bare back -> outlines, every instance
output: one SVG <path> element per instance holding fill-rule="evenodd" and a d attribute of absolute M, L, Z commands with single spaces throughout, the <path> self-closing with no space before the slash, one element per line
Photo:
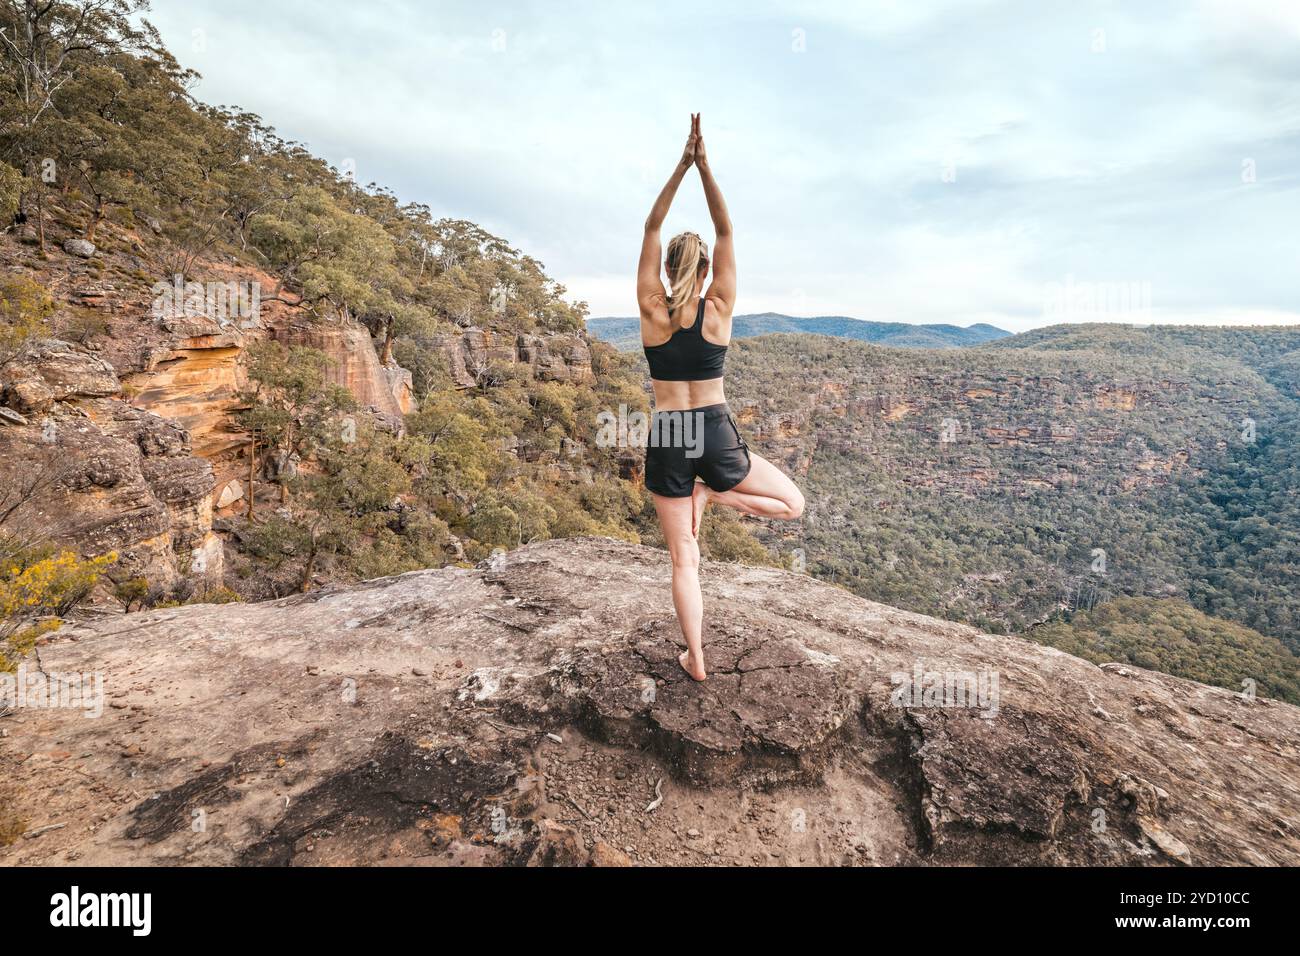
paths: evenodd
<path fill-rule="evenodd" d="M 698 408 L 725 402 L 724 380 L 720 378 L 697 381 L 662 381 L 651 378 L 651 383 L 655 398 L 655 408 L 662 410 L 681 410 Z M 665 296 L 649 316 L 643 313 L 641 317 L 641 335 L 643 346 L 655 347 L 664 343 L 680 328 L 691 328 L 695 320 L 695 310 L 688 306 L 680 311 L 685 313 L 685 321 L 679 324 L 670 313 Z M 731 316 L 729 311 L 723 312 L 724 305 L 709 299 L 706 294 L 701 333 L 707 342 L 719 345 L 728 345 L 730 340 Z"/>

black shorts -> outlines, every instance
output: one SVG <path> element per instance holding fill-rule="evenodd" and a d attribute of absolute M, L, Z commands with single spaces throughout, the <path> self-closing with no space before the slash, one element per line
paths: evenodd
<path fill-rule="evenodd" d="M 690 410 L 655 412 L 647 439 L 645 470 L 645 486 L 653 493 L 668 497 L 689 497 L 692 493 L 697 475 L 711 490 L 722 492 L 732 489 L 748 475 L 751 466 L 749 450 L 727 405 L 723 403 Z"/>

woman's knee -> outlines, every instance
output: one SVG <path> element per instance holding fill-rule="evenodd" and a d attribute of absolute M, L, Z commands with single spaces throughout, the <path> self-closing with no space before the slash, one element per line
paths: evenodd
<path fill-rule="evenodd" d="M 693 536 L 687 535 L 668 541 L 668 549 L 675 569 L 690 570 L 698 569 L 700 558 L 698 543 Z"/>
<path fill-rule="evenodd" d="M 783 517 L 787 520 L 794 520 L 799 518 L 803 514 L 805 506 L 805 500 L 803 495 L 797 488 L 793 488 L 791 496 L 786 500 L 787 514 Z"/>

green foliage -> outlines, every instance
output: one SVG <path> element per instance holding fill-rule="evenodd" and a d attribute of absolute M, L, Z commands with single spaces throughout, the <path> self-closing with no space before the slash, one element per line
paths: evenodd
<path fill-rule="evenodd" d="M 562 443 L 583 435 L 584 422 L 595 422 L 595 412 L 579 410 L 600 400 L 595 394 L 572 385 L 551 382 L 530 390 L 521 381 L 505 375 L 499 385 L 479 394 L 445 391 L 429 395 L 418 412 L 407 419 L 408 433 L 420 448 L 412 498 L 437 516 L 463 541 L 467 558 L 479 560 L 496 548 L 512 548 L 533 540 L 596 534 L 637 541 L 636 521 L 644 505 L 639 487 L 606 473 L 579 480 L 565 469 L 574 467 Z"/>
<path fill-rule="evenodd" d="M 362 421 L 354 433 L 322 435 L 314 450 L 313 465 L 287 481 L 290 499 L 270 517 L 246 529 L 246 548 L 270 568 L 294 567 L 299 589 L 308 590 L 317 575 L 348 578 L 391 574 L 445 563 L 451 539 L 444 521 L 406 505 L 422 444 L 405 442 Z"/>
<path fill-rule="evenodd" d="M 118 558 L 115 553 L 84 560 L 72 552 L 47 545 L 35 545 L 0 532 L 0 671 L 12 670 L 20 658 L 31 650 L 39 637 L 58 628 L 63 617 L 87 598 L 103 573 Z"/>
<path fill-rule="evenodd" d="M 1300 704 L 1300 660 L 1277 640 L 1241 625 L 1209 616 L 1175 599 L 1122 598 L 1030 630 L 1025 636 L 1096 663 L 1118 661 L 1242 692 L 1244 681 L 1253 681 L 1256 694 Z"/>
<path fill-rule="evenodd" d="M 141 606 L 149 595 L 150 591 L 149 581 L 144 577 L 135 577 L 116 583 L 113 589 L 113 596 L 123 607 L 128 612 L 137 607 Z"/>
<path fill-rule="evenodd" d="M 7 163 L 0 162 L 0 224 L 6 225 L 13 219 L 19 208 L 21 197 L 23 180 L 21 172 Z"/>
<path fill-rule="evenodd" d="M 301 346 L 286 347 L 273 340 L 252 344 L 247 351 L 246 369 L 250 387 L 240 397 L 249 406 L 238 415 L 239 422 L 257 437 L 260 444 L 290 454 L 300 454 L 308 450 L 309 443 L 327 440 L 327 432 L 336 432 L 346 426 L 339 419 L 344 413 L 354 410 L 356 404 L 348 390 L 327 380 L 328 357 L 319 350 Z"/>
<path fill-rule="evenodd" d="M 74 343 L 83 344 L 94 338 L 106 336 L 110 331 L 110 324 L 102 312 L 94 309 L 75 307 L 65 308 L 66 319 L 59 326 L 58 337 Z"/>
<path fill-rule="evenodd" d="M 119 125 L 112 115 L 116 110 L 114 90 L 118 76 L 132 72 L 137 64 L 172 78 L 172 92 L 183 90 L 184 75 L 161 46 L 156 30 L 136 17 L 149 6 L 145 0 L 78 0 L 60 3 L 0 3 L 0 31 L 6 39 L 0 46 L 0 158 L 23 174 L 19 201 L 34 210 L 43 237 L 45 194 L 50 183 L 69 186 L 64 177 L 107 169 L 106 154 L 119 167 L 148 155 L 144 150 L 124 150 Z M 133 97 L 121 97 L 126 112 L 136 107 Z M 109 172 L 107 177 L 121 183 L 121 176 Z M 86 180 L 101 184 L 94 172 Z M 155 122 L 166 122 L 167 117 L 154 115 Z"/>
<path fill-rule="evenodd" d="M 779 336 L 741 341 L 732 354 L 732 405 L 755 408 L 765 422 L 797 421 L 812 462 L 803 483 L 809 504 L 800 538 L 810 572 L 884 603 L 1010 632 L 1121 597 L 1179 597 L 1207 614 L 1244 624 L 1300 651 L 1300 460 L 1296 374 L 1300 330 L 1100 326 L 1069 325 L 1036 331 L 961 351 L 887 349 L 823 338 Z M 1255 441 L 1243 440 L 1243 423 L 1249 417 L 1256 425 Z M 945 418 L 955 423 L 953 441 L 940 440 Z M 1095 567 L 1096 548 L 1105 552 L 1105 569 Z"/>
<path fill-rule="evenodd" d="M 38 335 L 44 324 L 54 312 L 54 303 L 47 289 L 39 283 L 20 275 L 0 276 L 0 367 L 8 363 L 18 354 L 27 342 Z"/>
<path fill-rule="evenodd" d="M 720 507 L 713 507 L 706 512 L 700 531 L 701 555 L 712 560 L 744 563 L 752 565 L 773 566 L 778 564 L 771 553 L 751 535 L 736 512 Z"/>

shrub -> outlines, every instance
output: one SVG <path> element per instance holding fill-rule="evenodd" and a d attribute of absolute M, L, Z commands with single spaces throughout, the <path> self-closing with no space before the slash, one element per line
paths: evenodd
<path fill-rule="evenodd" d="M 9 538 L 0 537 L 0 670 L 11 671 L 22 655 L 29 652 L 39 637 L 58 628 L 60 619 L 88 596 L 104 570 L 118 558 L 115 553 L 85 560 L 66 550 L 55 554 L 25 546 Z"/>
<path fill-rule="evenodd" d="M 12 360 L 29 340 L 35 337 L 54 310 L 53 300 L 46 288 L 39 283 L 22 276 L 10 275 L 0 279 L 0 367 Z"/>

